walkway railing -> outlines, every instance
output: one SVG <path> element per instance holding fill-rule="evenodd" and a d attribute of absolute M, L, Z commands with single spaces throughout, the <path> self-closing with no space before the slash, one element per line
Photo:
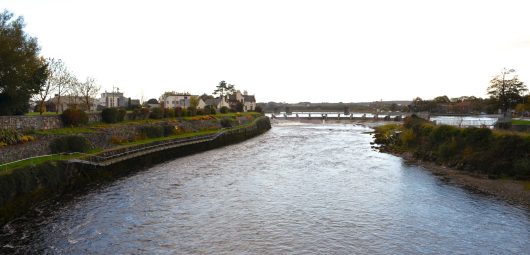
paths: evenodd
<path fill-rule="evenodd" d="M 35 160 L 42 158 L 58 156 L 57 160 L 63 160 L 62 156 L 69 156 L 74 155 L 85 156 L 75 159 L 71 159 L 71 161 L 100 165 L 104 165 L 117 159 L 122 159 L 129 158 L 129 156 L 140 154 L 145 154 L 166 149 L 197 143 L 210 141 L 214 140 L 223 135 L 227 134 L 244 133 L 250 131 L 254 131 L 257 129 L 256 122 L 261 118 L 267 118 L 265 117 L 260 117 L 255 119 L 252 123 L 241 126 L 226 129 L 224 128 L 218 132 L 213 134 L 184 138 L 178 138 L 139 145 L 126 147 L 124 148 L 103 152 L 97 155 L 76 152 L 72 153 L 61 153 L 36 156 L 6 163 L 0 165 L 0 170 L 5 170 L 11 165 L 24 161 L 30 160 L 30 164 Z"/>
<path fill-rule="evenodd" d="M 158 142 L 154 144 L 152 143 L 144 145 L 135 146 L 107 152 L 102 155 L 90 155 L 83 159 L 87 161 L 98 163 L 109 161 L 113 159 L 120 158 L 130 155 L 135 154 L 142 152 L 150 152 L 156 150 L 164 149 L 186 145 L 201 142 L 210 141 L 215 139 L 219 136 L 223 134 L 223 131 L 212 135 L 199 136 L 190 138 L 178 138 L 173 140 L 165 141 Z"/>
<path fill-rule="evenodd" d="M 26 158 L 15 161 L 10 162 L 2 164 L 0 164 L 0 170 L 7 170 L 8 167 L 15 164 L 26 161 L 30 163 L 30 164 L 34 164 L 34 162 L 38 159 L 43 158 L 47 158 L 47 157 L 51 158 L 55 156 L 59 156 L 57 160 L 62 160 L 62 157 L 65 156 L 70 156 L 75 154 L 75 155 L 79 154 L 80 155 L 84 153 L 73 152 L 71 153 L 60 153 L 54 154 L 42 155 Z"/>
<path fill-rule="evenodd" d="M 254 123 L 260 119 L 256 118 L 252 123 L 247 126 L 231 128 L 232 129 L 222 129 L 218 132 L 214 134 L 199 136 L 188 138 L 178 138 L 170 140 L 157 142 L 141 145 L 128 147 L 120 149 L 105 152 L 98 155 L 87 155 L 87 158 L 73 160 L 73 161 L 98 165 L 105 165 L 113 162 L 119 159 L 126 159 L 134 156 L 146 154 L 153 152 L 186 145 L 205 142 L 212 141 L 223 135 L 229 134 L 242 133 L 254 131 L 258 128 Z"/>

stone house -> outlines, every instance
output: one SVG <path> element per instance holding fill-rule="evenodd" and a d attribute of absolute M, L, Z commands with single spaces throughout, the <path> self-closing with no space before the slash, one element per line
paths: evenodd
<path fill-rule="evenodd" d="M 235 108 L 239 102 L 240 103 L 243 104 L 243 111 L 245 112 L 250 111 L 254 111 L 256 107 L 256 103 L 255 96 L 253 95 L 248 95 L 247 91 L 244 91 L 243 94 L 238 90 L 237 91 L 229 96 L 228 101 L 230 108 Z"/>
<path fill-rule="evenodd" d="M 205 101 L 205 105 L 209 105 L 214 106 L 214 108 L 218 110 L 224 106 L 229 108 L 230 106 L 228 102 L 227 102 L 225 97 L 217 97 L 219 98 L 208 99 Z"/>
<path fill-rule="evenodd" d="M 85 111 L 97 111 L 98 100 L 94 98 L 89 98 L 89 105 L 88 110 L 86 105 L 85 98 L 77 96 L 61 96 L 59 104 L 59 96 L 55 95 L 54 97 L 48 100 L 46 105 L 47 107 L 47 111 L 53 112 L 54 111 L 62 112 L 68 109 L 79 109 Z"/>

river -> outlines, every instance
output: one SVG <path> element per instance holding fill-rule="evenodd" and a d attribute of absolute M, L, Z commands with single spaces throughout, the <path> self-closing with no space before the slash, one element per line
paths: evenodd
<path fill-rule="evenodd" d="M 527 254 L 530 250 L 530 213 L 526 210 L 485 195 L 447 184 L 421 167 L 405 165 L 400 158 L 375 151 L 371 147 L 372 136 L 367 133 L 369 128 L 348 124 L 324 125 L 314 124 L 300 125 L 278 124 L 265 134 L 242 143 L 170 161 L 122 178 L 114 182 L 92 187 L 85 191 L 39 206 L 30 214 L 3 227 L 0 236 L 0 253 L 77 254 Z"/>

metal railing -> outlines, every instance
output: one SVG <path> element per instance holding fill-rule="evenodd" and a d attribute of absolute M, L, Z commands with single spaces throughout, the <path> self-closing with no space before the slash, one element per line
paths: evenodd
<path fill-rule="evenodd" d="M 9 163 L 0 164 L 0 170 L 7 170 L 7 168 L 11 165 L 21 162 L 25 161 L 29 161 L 30 164 L 34 164 L 34 162 L 36 159 L 49 157 L 51 158 L 54 156 L 58 156 L 60 157 L 56 160 L 62 160 L 61 156 L 70 156 L 74 154 L 82 154 L 84 153 L 72 152 L 70 153 L 58 153 L 54 154 L 42 155 L 26 158 L 14 161 L 8 162 Z"/>
<path fill-rule="evenodd" d="M 177 138 L 169 140 L 154 142 L 146 144 L 131 146 L 119 149 L 103 152 L 98 155 L 77 152 L 69 153 L 61 153 L 37 156 L 23 159 L 6 163 L 0 165 L 0 169 L 6 169 L 9 165 L 28 160 L 31 160 L 46 157 L 51 157 L 59 155 L 58 160 L 62 160 L 61 156 L 68 155 L 77 154 L 85 157 L 77 159 L 94 163 L 100 163 L 114 159 L 127 156 L 132 154 L 157 150 L 166 149 L 169 147 L 174 147 L 201 142 L 212 141 L 223 135 L 227 134 L 244 133 L 250 131 L 255 131 L 257 128 L 256 123 L 259 119 L 267 117 L 260 117 L 255 119 L 252 123 L 232 128 L 222 128 L 219 132 L 209 135 L 198 136 L 187 138 Z"/>
<path fill-rule="evenodd" d="M 106 152 L 107 155 L 91 155 L 87 156 L 84 160 L 98 163 L 103 162 L 137 153 L 150 151 L 156 149 L 171 147 L 175 147 L 187 144 L 199 142 L 210 141 L 214 139 L 223 134 L 222 132 L 211 135 L 200 136 L 189 138 L 178 138 L 173 140 L 167 141 L 159 142 L 155 144 L 150 143 L 150 144 L 136 146 L 124 148 L 117 151 Z"/>
<path fill-rule="evenodd" d="M 138 153 L 154 151 L 185 145 L 201 142 L 212 141 L 223 135 L 230 134 L 239 133 L 243 133 L 251 131 L 255 131 L 257 128 L 256 123 L 261 117 L 256 119 L 251 123 L 245 126 L 241 126 L 233 128 L 224 128 L 215 134 L 199 136 L 188 138 L 178 138 L 167 141 L 162 141 L 141 145 L 128 147 L 120 149 L 105 152 L 99 155 L 88 155 L 82 160 L 89 161 L 95 163 L 100 163 Z"/>

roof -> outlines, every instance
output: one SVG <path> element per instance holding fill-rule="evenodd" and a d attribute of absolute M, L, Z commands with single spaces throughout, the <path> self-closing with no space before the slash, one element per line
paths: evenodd
<path fill-rule="evenodd" d="M 254 95 L 243 95 L 245 103 L 246 102 L 256 102 L 255 97 Z"/>
<path fill-rule="evenodd" d="M 60 97 L 61 103 L 65 103 L 66 104 L 75 102 L 79 102 L 80 103 L 85 102 L 85 98 L 80 96 L 72 96 L 64 95 Z M 59 99 L 58 96 L 56 96 L 54 97 L 49 99 L 48 102 L 54 103 L 57 104 Z M 90 98 L 91 103 L 97 102 L 97 99 L 93 98 Z"/>
<path fill-rule="evenodd" d="M 204 101 L 206 105 L 218 105 L 220 103 L 221 99 L 219 98 L 215 98 L 213 99 L 208 99 L 205 101 Z"/>

